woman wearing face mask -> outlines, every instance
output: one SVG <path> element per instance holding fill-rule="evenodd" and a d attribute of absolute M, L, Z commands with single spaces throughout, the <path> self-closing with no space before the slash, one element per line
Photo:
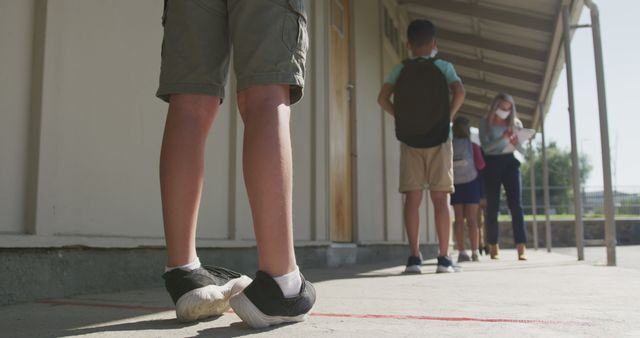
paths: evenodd
<path fill-rule="evenodd" d="M 516 133 L 522 127 L 522 123 L 517 119 L 515 102 L 511 96 L 505 93 L 501 93 L 496 96 L 486 117 L 480 121 L 479 135 L 485 156 L 486 166 L 484 172 L 485 193 L 487 199 L 486 222 L 486 240 L 489 245 L 491 259 L 498 259 L 499 248 L 498 243 L 499 232 L 498 227 L 498 217 L 501 185 L 505 188 L 506 195 L 512 219 L 512 227 L 519 260 L 526 260 L 525 250 L 527 241 L 521 197 L 521 186 L 520 163 L 513 153 L 514 147 L 524 155 L 524 150 L 518 141 Z"/>

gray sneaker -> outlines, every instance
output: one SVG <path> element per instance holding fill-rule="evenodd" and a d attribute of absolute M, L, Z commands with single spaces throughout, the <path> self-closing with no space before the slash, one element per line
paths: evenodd
<path fill-rule="evenodd" d="M 458 256 L 458 261 L 456 262 L 460 263 L 463 262 L 467 262 L 471 261 L 471 258 L 469 256 L 465 251 L 461 251 Z"/>

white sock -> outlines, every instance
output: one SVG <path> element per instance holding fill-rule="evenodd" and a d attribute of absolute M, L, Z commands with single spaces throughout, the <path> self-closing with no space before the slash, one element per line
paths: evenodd
<path fill-rule="evenodd" d="M 187 271 L 191 271 L 197 269 L 201 267 L 201 263 L 198 257 L 196 257 L 194 261 L 188 264 L 182 265 L 181 266 L 169 267 L 165 266 L 165 272 L 168 272 L 177 269 L 181 269 Z"/>
<path fill-rule="evenodd" d="M 475 254 L 476 256 L 479 255 L 479 250 L 473 250 L 472 254 Z"/>
<path fill-rule="evenodd" d="M 284 275 L 277 277 L 273 277 L 273 278 L 279 286 L 284 294 L 285 298 L 291 298 L 297 296 L 300 292 L 302 281 L 300 275 L 299 269 L 296 265 L 296 269 L 293 271 Z"/>

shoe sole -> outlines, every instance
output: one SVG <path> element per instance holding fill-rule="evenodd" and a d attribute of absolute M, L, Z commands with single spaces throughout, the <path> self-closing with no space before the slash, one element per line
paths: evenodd
<path fill-rule="evenodd" d="M 266 315 L 255 306 L 248 298 L 245 294 L 241 292 L 230 299 L 230 305 L 234 311 L 246 324 L 255 329 L 260 329 L 279 324 L 293 322 L 300 322 L 305 321 L 308 317 L 308 313 L 303 314 L 296 316 L 274 316 Z"/>
<path fill-rule="evenodd" d="M 239 293 L 252 282 L 251 278 L 244 276 L 231 280 L 222 286 L 214 285 L 210 285 L 189 291 L 179 298 L 176 304 L 176 316 L 179 321 L 184 322 L 189 322 L 213 316 L 219 316 L 230 308 L 229 300 L 232 296 Z"/>
<path fill-rule="evenodd" d="M 436 273 L 455 273 L 462 272 L 462 268 L 460 267 L 455 267 L 451 266 L 447 267 L 441 266 L 439 265 L 436 270 Z"/>
<path fill-rule="evenodd" d="M 453 273 L 455 272 L 454 268 L 450 266 L 448 267 L 438 265 L 436 271 L 436 273 Z"/>
<path fill-rule="evenodd" d="M 406 266 L 404 273 L 411 274 L 422 274 L 421 267 L 417 265 L 412 265 L 414 266 Z"/>

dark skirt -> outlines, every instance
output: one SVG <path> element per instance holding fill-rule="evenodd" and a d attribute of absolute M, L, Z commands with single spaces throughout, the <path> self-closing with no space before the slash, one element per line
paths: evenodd
<path fill-rule="evenodd" d="M 477 178 L 470 182 L 462 184 L 454 184 L 455 192 L 451 194 L 451 198 L 450 205 L 463 204 L 479 204 L 481 196 L 481 186 L 480 177 L 478 176 Z"/>

